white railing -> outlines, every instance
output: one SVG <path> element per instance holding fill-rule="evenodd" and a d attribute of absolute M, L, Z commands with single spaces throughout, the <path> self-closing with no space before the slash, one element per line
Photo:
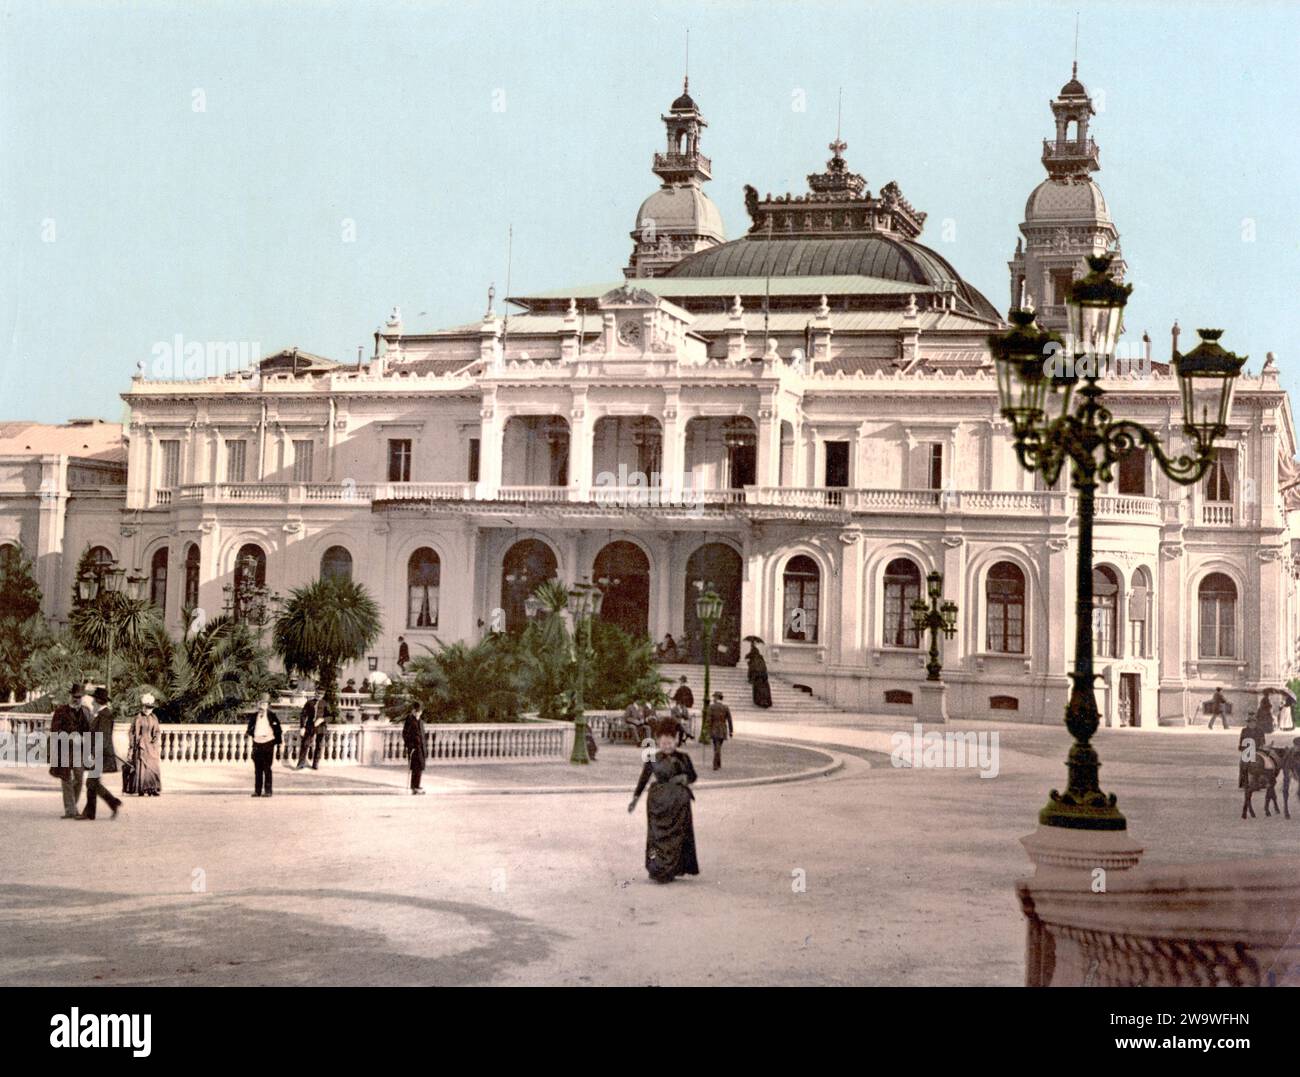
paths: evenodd
<path fill-rule="evenodd" d="M 573 744 L 573 724 L 565 722 L 527 722 L 492 724 L 428 724 L 426 744 L 431 762 L 451 764 L 530 762 L 568 758 Z M 253 746 L 244 722 L 225 724 L 163 724 L 160 730 L 159 753 L 163 765 L 194 766 L 250 763 Z M 341 765 L 405 764 L 402 725 L 381 720 L 354 724 L 329 724 L 324 733 L 320 762 Z M 22 737 L 47 734 L 50 715 L 13 715 L 0 719 L 0 732 Z M 301 739 L 292 716 L 283 722 L 283 743 L 276 748 L 276 760 L 296 761 Z M 128 749 L 129 723 L 117 722 L 114 728 L 114 750 L 122 758 Z"/>
<path fill-rule="evenodd" d="M 1157 523 L 1162 519 L 1161 502 L 1155 498 L 1126 495 L 1100 495 L 1095 498 L 1095 513 L 1099 516 L 1117 516 L 1145 518 Z"/>
<path fill-rule="evenodd" d="M 170 505 L 173 499 L 173 489 L 159 489 L 155 491 L 155 500 L 157 505 L 163 506 Z"/>
<path fill-rule="evenodd" d="M 572 749 L 573 727 L 570 723 L 513 724 L 444 724 L 427 727 L 426 748 L 430 765 L 462 763 L 470 764 L 491 762 L 510 763 L 534 762 L 567 758 Z M 405 763 L 405 752 L 402 726 L 385 723 L 377 732 L 382 739 L 378 758 L 369 758 L 371 748 L 367 747 L 367 763 Z"/>
<path fill-rule="evenodd" d="M 1208 526 L 1232 526 L 1234 522 L 1234 507 L 1232 503 L 1206 503 L 1202 505 L 1201 524 Z"/>
<path fill-rule="evenodd" d="M 476 496 L 476 484 L 471 482 L 435 482 L 419 483 L 407 482 L 380 484 L 372 487 L 374 500 L 474 500 Z"/>
<path fill-rule="evenodd" d="M 859 489 L 844 492 L 848 494 L 847 507 L 854 511 L 861 511 L 909 509 L 929 509 L 936 510 L 940 507 L 943 491 L 935 490 L 900 490 Z"/>
<path fill-rule="evenodd" d="M 812 508 L 844 508 L 846 495 L 860 492 L 841 487 L 748 487 L 745 491 L 745 503 L 783 507 Z"/>
<path fill-rule="evenodd" d="M 496 500 L 506 500 L 528 502 L 564 502 L 572 499 L 569 486 L 543 486 L 505 485 L 498 487 Z"/>

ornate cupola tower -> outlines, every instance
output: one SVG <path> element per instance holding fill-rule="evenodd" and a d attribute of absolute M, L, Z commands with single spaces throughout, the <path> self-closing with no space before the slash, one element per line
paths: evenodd
<path fill-rule="evenodd" d="M 629 278 L 658 276 L 686 256 L 726 242 L 720 212 L 702 189 L 702 184 L 711 179 L 711 161 L 700 152 L 700 135 L 707 125 L 689 92 L 688 78 L 681 94 L 673 103 L 668 114 L 663 116 L 667 137 L 666 151 L 654 154 L 652 170 L 662 181 L 662 187 L 641 204 L 632 236 L 634 247 L 630 261 L 623 273 Z"/>
<path fill-rule="evenodd" d="M 1070 80 L 1050 104 L 1055 120 L 1055 138 L 1043 141 L 1042 162 L 1048 176 L 1030 195 L 1020 229 L 1022 235 L 1010 264 L 1010 308 L 1032 307 L 1038 312 L 1041 325 L 1059 331 L 1066 327 L 1064 294 L 1071 281 L 1088 273 L 1085 258 L 1112 250 L 1117 253 L 1113 266 L 1116 279 L 1122 281 L 1125 267 L 1119 248 L 1119 234 L 1112 221 L 1100 189 L 1090 176 L 1100 168 L 1098 144 L 1089 136 L 1089 121 L 1096 111 L 1085 87 L 1077 78 L 1077 61 Z"/>

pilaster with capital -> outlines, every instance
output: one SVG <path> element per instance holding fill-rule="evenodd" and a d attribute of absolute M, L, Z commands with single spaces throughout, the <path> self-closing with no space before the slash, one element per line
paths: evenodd
<path fill-rule="evenodd" d="M 580 390 L 574 392 L 571 402 L 570 413 L 569 486 L 573 500 L 581 500 L 593 482 L 593 433 L 586 391 Z"/>

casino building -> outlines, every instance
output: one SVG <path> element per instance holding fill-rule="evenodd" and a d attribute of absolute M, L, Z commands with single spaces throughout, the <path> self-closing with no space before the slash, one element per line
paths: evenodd
<path fill-rule="evenodd" d="M 412 645 L 470 638 L 524 621 L 524 600 L 544 578 L 593 579 L 607 592 L 601 616 L 659 641 L 667 632 L 700 657 L 694 598 L 707 585 L 725 600 L 718 661 L 736 662 L 744 636 L 762 636 L 772 672 L 847 708 L 909 715 L 924 661 L 908 608 L 936 568 L 959 609 L 959 630 L 943 656 L 952 715 L 1059 722 L 1072 650 L 1075 503 L 1065 481 L 1048 490 L 1019 467 L 999 411 L 987 336 L 1004 328 L 998 309 L 923 239 L 926 218 L 892 181 L 872 191 L 838 140 L 804 192 L 763 196 L 747 186 L 748 233 L 729 241 L 710 195 L 703 112 L 685 89 L 663 117 L 667 141 L 651 163 L 660 184 L 634 215 L 629 263 L 604 286 L 531 291 L 509 297 L 509 313 L 434 332 L 407 332 L 396 309 L 376 334 L 373 356 L 353 366 L 290 349 L 245 370 L 194 382 L 137 376 L 123 396 L 130 410 L 125 488 L 111 527 L 97 492 L 98 533 L 66 528 L 140 576 L 177 631 L 186 607 L 222 610 L 226 586 L 247 573 L 281 594 L 324 573 L 350 573 L 379 598 L 386 619 L 378 666 L 393 669 L 399 633 Z M 1181 724 L 1218 684 L 1245 704 L 1246 692 L 1283 683 L 1296 667 L 1296 572 L 1288 504 L 1297 475 L 1292 412 L 1272 361 L 1240 380 L 1224 446 L 1208 478 L 1190 489 L 1171 484 L 1141 451 L 1123 460 L 1100 497 L 1096 536 L 1098 699 L 1107 724 Z M 1056 127 L 1041 149 L 1046 178 L 1030 193 L 1009 267 L 1008 306 L 1033 305 L 1047 326 L 1064 325 L 1063 291 L 1090 255 L 1119 247 L 1119 233 L 1093 175 L 1100 164 L 1087 89 L 1073 76 L 1050 104 Z M 1166 352 L 1143 337 L 1133 371 L 1105 383 L 1116 409 L 1181 443 L 1179 397 Z M 63 546 L 47 592 L 51 617 L 64 617 L 80 547 Z"/>

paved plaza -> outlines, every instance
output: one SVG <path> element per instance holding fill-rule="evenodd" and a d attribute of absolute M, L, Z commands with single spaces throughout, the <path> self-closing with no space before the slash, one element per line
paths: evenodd
<path fill-rule="evenodd" d="M 426 780 L 434 795 L 413 799 L 398 788 L 401 772 L 284 775 L 271 802 L 165 771 L 162 799 L 128 802 L 120 819 L 75 827 L 59 818 L 58 785 L 19 771 L 0 772 L 0 798 L 8 839 L 0 852 L 0 981 L 9 984 L 634 984 L 1019 984 L 1023 976 L 1023 925 L 1012 887 L 1029 865 L 1017 840 L 1030 831 L 1049 787 L 1064 785 L 1064 728 L 1000 723 L 954 724 L 1000 734 L 999 776 L 985 779 L 970 769 L 895 768 L 889 758 L 892 731 L 910 728 L 898 719 L 817 715 L 816 726 L 745 720 L 720 778 L 702 766 L 694 813 L 702 874 L 664 887 L 649 882 L 642 865 L 645 811 L 626 812 L 637 763 L 633 749 L 608 750 L 585 772 L 564 764 L 435 769 Z M 1103 787 L 1117 793 L 1148 864 L 1295 853 L 1300 849 L 1300 818 L 1241 820 L 1235 761 L 1236 732 L 1102 730 Z M 764 781 L 828 769 L 804 780 Z"/>

